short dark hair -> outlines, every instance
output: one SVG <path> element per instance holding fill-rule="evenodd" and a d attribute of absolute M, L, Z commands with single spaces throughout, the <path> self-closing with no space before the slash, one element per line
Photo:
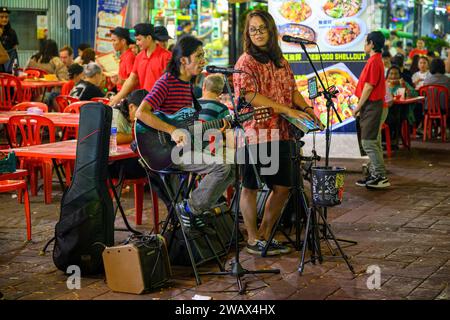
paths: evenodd
<path fill-rule="evenodd" d="M 370 33 L 369 33 L 367 37 L 367 43 L 373 42 L 372 43 L 374 46 L 373 50 L 376 52 L 381 53 L 383 48 L 385 44 L 385 38 L 382 32 L 378 31 L 374 31 Z"/>
<path fill-rule="evenodd" d="M 70 57 L 71 56 L 73 55 L 73 49 L 69 46 L 65 46 L 58 51 L 60 52 L 67 51 Z"/>
<path fill-rule="evenodd" d="M 404 61 L 405 57 L 401 54 L 397 53 L 399 54 L 396 54 L 392 59 L 392 64 L 397 66 L 401 68 L 402 67 L 404 66 Z"/>
<path fill-rule="evenodd" d="M 117 108 L 127 120 L 131 121 L 134 119 L 129 119 L 130 116 L 129 111 L 129 106 L 132 104 L 138 107 L 139 107 L 142 102 L 145 98 L 148 93 L 148 91 L 144 89 L 138 89 L 140 90 L 136 90 L 131 93 L 116 106 L 115 105 L 116 110 Z"/>
<path fill-rule="evenodd" d="M 198 48 L 203 46 L 202 41 L 192 36 L 186 35 L 181 37 L 173 49 L 172 53 L 172 57 L 167 67 L 167 72 L 170 73 L 177 78 L 180 76 L 181 58 L 184 57 L 190 57 Z"/>
<path fill-rule="evenodd" d="M 83 51 L 89 48 L 91 48 L 91 45 L 86 43 L 81 43 L 78 47 L 79 50 Z"/>
<path fill-rule="evenodd" d="M 434 58 L 436 59 L 433 59 L 430 65 L 430 73 L 434 75 L 435 74 L 445 74 L 445 64 L 443 60 L 439 58 Z"/>
<path fill-rule="evenodd" d="M 396 47 L 403 48 L 403 41 L 397 41 L 396 43 Z"/>

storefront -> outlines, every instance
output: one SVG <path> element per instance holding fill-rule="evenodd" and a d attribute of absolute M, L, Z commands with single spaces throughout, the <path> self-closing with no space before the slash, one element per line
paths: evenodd
<path fill-rule="evenodd" d="M 192 24 L 184 30 L 201 39 L 204 43 L 207 59 L 210 64 L 223 65 L 227 65 L 229 57 L 229 41 L 230 37 L 229 28 L 228 0 L 214 0 L 210 1 L 200 0 L 155 0 L 151 5 L 150 20 L 156 26 L 162 25 L 167 27 L 170 36 L 176 41 L 183 33 L 183 27 L 188 23 Z"/>
<path fill-rule="evenodd" d="M 70 32 L 66 25 L 67 17 L 66 12 L 69 5 L 69 0 L 64 0 L 60 1 L 54 0 L 47 1 L 37 0 L 2 0 L 1 5 L 7 7 L 11 11 L 10 18 L 11 24 L 17 33 L 19 41 L 18 56 L 19 54 L 19 63 L 21 67 L 25 66 L 29 58 L 39 50 L 39 46 L 40 40 L 47 38 L 55 40 L 60 47 L 70 43 Z"/>

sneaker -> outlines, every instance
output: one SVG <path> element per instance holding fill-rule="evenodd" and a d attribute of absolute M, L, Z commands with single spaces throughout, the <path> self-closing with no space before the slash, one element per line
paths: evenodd
<path fill-rule="evenodd" d="M 188 234 L 194 226 L 194 217 L 191 213 L 187 211 L 185 206 L 185 202 L 184 201 L 177 204 L 176 205 L 176 209 L 178 212 L 180 216 L 180 222 L 183 227 Z"/>
<path fill-rule="evenodd" d="M 194 224 L 195 228 L 196 228 L 202 232 L 210 236 L 214 236 L 218 234 L 217 233 L 213 228 L 209 226 L 206 219 L 206 215 L 195 215 L 194 218 Z"/>
<path fill-rule="evenodd" d="M 390 187 L 391 185 L 389 181 L 386 177 L 382 176 L 376 176 L 378 177 L 373 177 L 371 180 L 366 183 L 366 187 L 370 189 L 380 189 Z"/>
<path fill-rule="evenodd" d="M 368 182 L 375 179 L 374 178 L 374 177 L 370 175 L 364 178 L 359 180 L 355 183 L 357 186 L 366 187 Z"/>
<path fill-rule="evenodd" d="M 258 240 L 256 240 L 254 245 L 253 245 L 247 243 L 246 249 L 248 253 L 257 255 L 261 255 L 267 243 L 266 241 Z M 272 256 L 280 254 L 280 252 L 271 246 L 270 245 L 267 251 L 267 256 Z"/>
<path fill-rule="evenodd" d="M 276 250 L 281 254 L 287 254 L 291 252 L 291 248 L 282 244 L 280 241 L 273 239 L 271 243 L 270 247 Z"/>

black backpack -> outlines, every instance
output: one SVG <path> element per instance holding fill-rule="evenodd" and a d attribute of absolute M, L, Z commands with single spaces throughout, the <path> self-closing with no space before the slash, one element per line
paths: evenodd
<path fill-rule="evenodd" d="M 99 103 L 93 103 L 81 107 L 79 134 L 78 138 L 76 163 L 71 186 L 62 197 L 60 219 L 55 228 L 55 234 L 56 240 L 53 252 L 53 260 L 58 269 L 67 272 L 67 268 L 72 265 L 80 267 L 82 274 L 98 274 L 103 272 L 102 252 L 106 246 L 114 246 L 114 214 L 112 200 L 109 194 L 107 185 L 109 148 L 109 141 L 111 129 L 112 108 Z"/>

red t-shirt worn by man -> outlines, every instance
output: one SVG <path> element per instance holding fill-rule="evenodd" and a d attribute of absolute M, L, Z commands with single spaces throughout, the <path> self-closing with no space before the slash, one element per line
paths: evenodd
<path fill-rule="evenodd" d="M 384 65 L 381 53 L 378 53 L 369 58 L 366 65 L 361 74 L 356 90 L 355 95 L 359 98 L 361 98 L 363 90 L 365 83 L 368 83 L 374 87 L 370 95 L 368 100 L 373 102 L 374 101 L 384 100 L 386 93 L 386 88 L 384 76 Z"/>
<path fill-rule="evenodd" d="M 62 87 L 61 91 L 61 95 L 69 95 L 72 89 L 74 88 L 75 84 L 73 80 L 69 80 L 69 81 L 65 83 Z"/>
<path fill-rule="evenodd" d="M 416 55 L 427 55 L 428 51 L 429 50 L 423 49 L 418 49 L 416 48 L 412 50 L 411 51 L 409 55 L 409 58 L 414 59 L 412 58 Z"/>
<path fill-rule="evenodd" d="M 130 75 L 133 70 L 134 64 L 136 57 L 131 49 L 127 49 L 120 57 L 119 72 L 119 79 L 120 83 L 116 84 L 119 91 L 122 89 L 122 82 L 126 81 Z"/>
<path fill-rule="evenodd" d="M 139 84 L 138 89 L 145 89 L 150 92 L 158 79 L 163 75 L 172 56 L 172 53 L 158 45 L 157 44 L 156 48 L 148 58 L 146 49 L 137 55 L 135 60 L 134 65 L 132 72 L 137 75 L 139 80 Z"/>

